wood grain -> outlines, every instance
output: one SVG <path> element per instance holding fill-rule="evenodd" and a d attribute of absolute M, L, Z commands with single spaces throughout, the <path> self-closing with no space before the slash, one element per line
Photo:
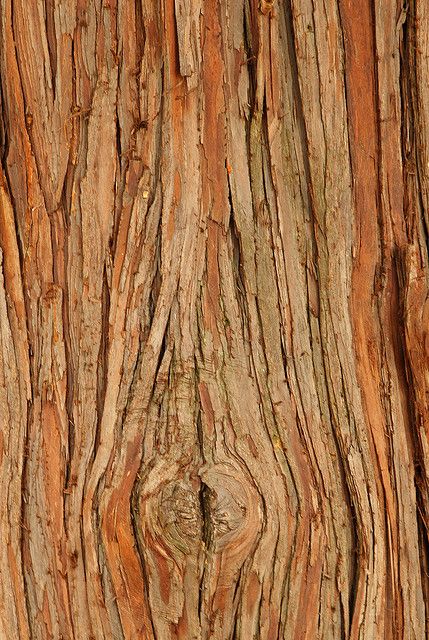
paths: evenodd
<path fill-rule="evenodd" d="M 429 9 L 424 1 L 274 0 L 134 0 L 0 0 L 0 152 L 0 538 L 0 639 L 87 640 L 392 639 L 423 640 L 429 634 L 429 367 L 428 237 L 429 219 Z"/>

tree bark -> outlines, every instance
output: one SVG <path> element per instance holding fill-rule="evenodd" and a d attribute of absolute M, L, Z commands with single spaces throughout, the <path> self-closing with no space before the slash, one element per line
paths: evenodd
<path fill-rule="evenodd" d="M 0 639 L 128 640 L 425 639 L 429 633 L 429 268 L 429 4 L 424 0 L 316 0 L 1 0 L 0 187 Z"/>

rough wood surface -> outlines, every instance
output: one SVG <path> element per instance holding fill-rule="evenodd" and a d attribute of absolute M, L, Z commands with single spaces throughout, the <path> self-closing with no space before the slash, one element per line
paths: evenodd
<path fill-rule="evenodd" d="M 305 640 L 424 640 L 429 635 L 429 270 L 429 6 L 426 0 L 221 0 L 0 0 L 0 497 L 0 639 L 75 640 Z"/>

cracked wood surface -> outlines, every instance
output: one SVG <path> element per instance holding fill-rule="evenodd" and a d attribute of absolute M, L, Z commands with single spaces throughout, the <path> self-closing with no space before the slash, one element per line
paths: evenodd
<path fill-rule="evenodd" d="M 90 640 L 408 639 L 423 640 L 429 634 L 429 265 L 429 9 L 426 1 L 362 0 L 158 0 L 0 0 L 0 490 L 0 638 Z"/>

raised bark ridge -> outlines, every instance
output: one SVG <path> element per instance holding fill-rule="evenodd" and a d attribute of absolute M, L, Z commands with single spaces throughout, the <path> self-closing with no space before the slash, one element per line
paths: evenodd
<path fill-rule="evenodd" d="M 77 639 L 320 639 L 427 638 L 429 610 L 428 272 L 429 184 L 429 6 L 424 1 L 326 0 L 166 0 L 162 2 L 1 0 L 0 329 L 0 638 Z"/>

